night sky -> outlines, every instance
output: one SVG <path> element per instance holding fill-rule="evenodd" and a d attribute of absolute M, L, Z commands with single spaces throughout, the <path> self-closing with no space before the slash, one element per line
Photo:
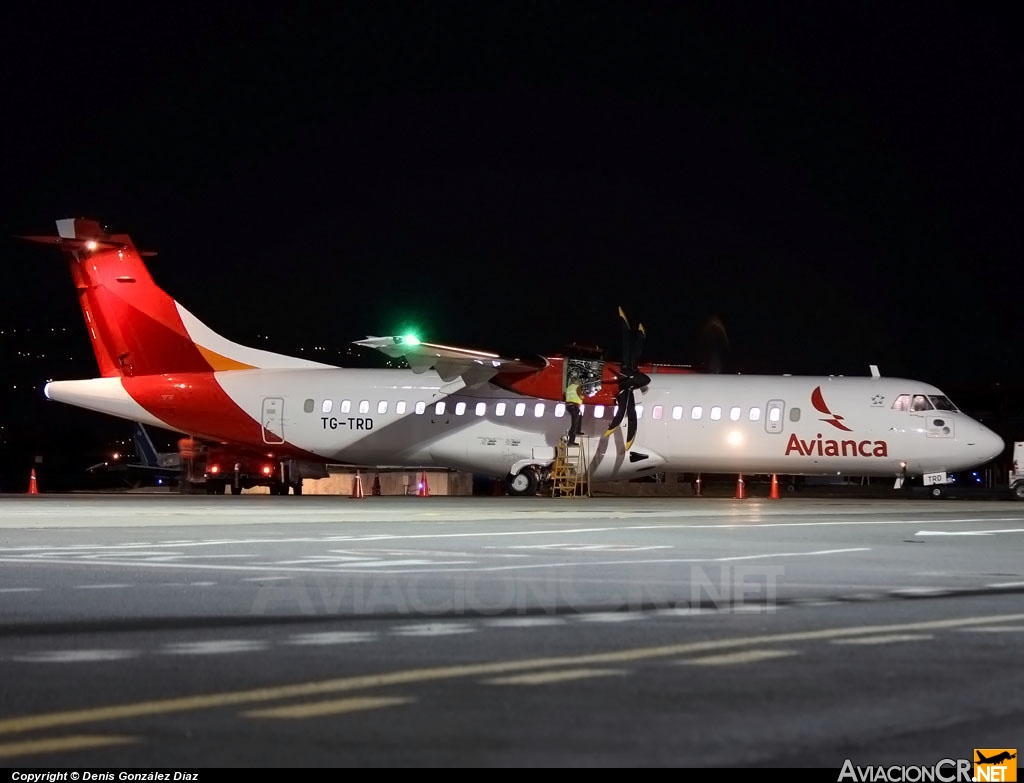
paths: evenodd
<path fill-rule="evenodd" d="M 600 344 L 619 356 L 618 305 L 648 328 L 644 359 L 678 364 L 698 361 L 701 324 L 720 315 L 730 335 L 726 371 L 865 374 L 873 362 L 885 373 L 944 383 L 1009 381 L 1021 376 L 1021 230 L 1022 50 L 1010 6 L 957 3 L 376 3 L 91 5 L 7 4 L 3 13 L 3 270 L 0 317 L 8 326 L 73 327 L 89 351 L 67 272 L 57 254 L 17 243 L 14 234 L 51 232 L 57 217 L 92 216 L 159 254 L 149 266 L 158 283 L 211 327 L 236 341 L 270 333 L 278 346 L 306 349 L 417 328 L 424 339 L 516 353 L 556 352 L 572 340 Z"/>

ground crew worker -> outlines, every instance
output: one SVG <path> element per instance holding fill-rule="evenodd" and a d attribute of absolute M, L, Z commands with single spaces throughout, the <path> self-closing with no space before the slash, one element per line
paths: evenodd
<path fill-rule="evenodd" d="M 570 424 L 567 437 L 567 445 L 575 445 L 576 436 L 582 433 L 580 406 L 582 402 L 581 386 L 578 380 L 571 378 L 565 390 L 565 394 L 566 408 L 570 416 Z"/>

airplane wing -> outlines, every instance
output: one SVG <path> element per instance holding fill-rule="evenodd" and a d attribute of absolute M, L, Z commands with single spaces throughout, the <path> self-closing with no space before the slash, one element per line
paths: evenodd
<path fill-rule="evenodd" d="M 394 358 L 404 358 L 414 372 L 419 373 L 434 369 L 447 384 L 461 379 L 465 386 L 472 386 L 486 381 L 499 373 L 535 373 L 549 364 L 541 355 L 523 358 L 506 356 L 472 349 L 422 342 L 413 337 L 393 336 L 369 336 L 363 340 L 353 341 L 358 345 L 375 349 Z"/>

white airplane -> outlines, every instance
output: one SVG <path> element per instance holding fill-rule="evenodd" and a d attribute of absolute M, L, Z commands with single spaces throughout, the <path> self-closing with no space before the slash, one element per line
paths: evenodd
<path fill-rule="evenodd" d="M 902 479 L 920 475 L 929 483 L 943 483 L 946 473 L 984 464 L 1004 451 L 1002 439 L 957 408 L 938 387 L 920 381 L 880 376 L 874 367 L 870 377 L 699 374 L 681 366 L 638 363 L 644 327 L 632 333 L 620 310 L 625 328 L 622 363 L 576 357 L 510 357 L 400 337 L 370 337 L 357 343 L 408 359 L 409 369 L 344 368 L 246 347 L 216 334 L 156 285 L 128 235 L 109 233 L 94 220 L 57 220 L 58 235 L 23 238 L 58 246 L 67 256 L 100 371 L 99 379 L 50 381 L 44 388 L 46 398 L 211 441 L 258 449 L 285 464 L 398 465 L 451 468 L 506 479 L 510 495 L 532 495 L 549 475 L 569 420 L 560 398 L 569 373 L 577 375 L 584 388 L 581 444 L 591 481 L 629 479 L 664 471 L 750 474 L 871 476 Z"/>

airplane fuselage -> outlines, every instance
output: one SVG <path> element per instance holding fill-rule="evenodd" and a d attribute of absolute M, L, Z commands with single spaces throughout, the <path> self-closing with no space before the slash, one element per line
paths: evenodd
<path fill-rule="evenodd" d="M 52 399 L 211 440 L 246 444 L 274 454 L 348 464 L 442 466 L 502 477 L 528 464 L 549 464 L 569 423 L 562 405 L 547 399 L 525 397 L 488 383 L 466 388 L 444 381 L 433 371 L 318 368 L 239 370 L 51 382 L 45 392 Z M 700 375 L 668 374 L 657 377 L 636 397 L 640 415 L 639 435 L 628 453 L 624 451 L 625 425 L 603 438 L 612 416 L 612 408 L 584 404 L 583 443 L 593 480 L 630 478 L 658 471 L 894 476 L 958 470 L 984 463 L 1001 452 L 1004 443 L 986 427 L 950 406 L 938 388 L 918 381 L 884 377 Z M 930 401 L 926 410 L 909 410 L 914 397 Z"/>

